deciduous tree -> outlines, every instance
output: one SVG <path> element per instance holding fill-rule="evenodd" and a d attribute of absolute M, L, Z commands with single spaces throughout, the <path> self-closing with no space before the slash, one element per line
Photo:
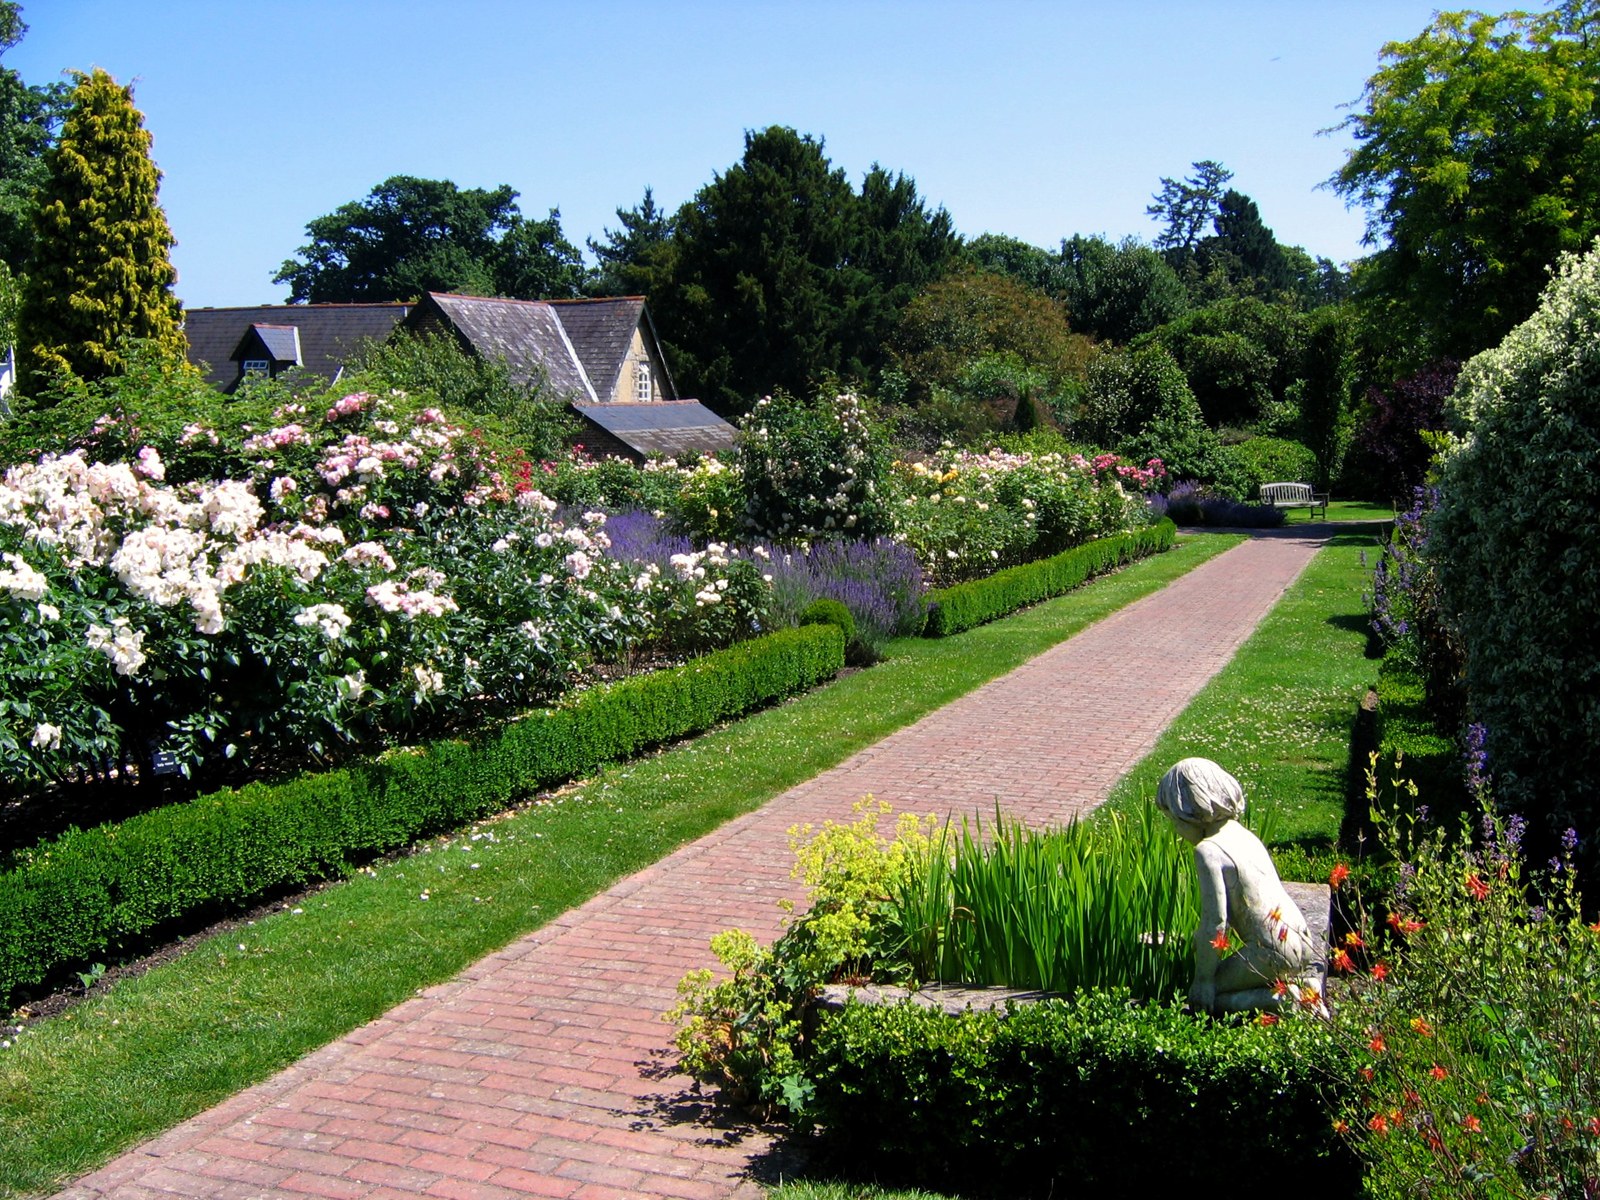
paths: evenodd
<path fill-rule="evenodd" d="M 1498 17 L 1475 12 L 1443 12 L 1417 38 L 1384 46 L 1381 69 L 1368 80 L 1360 107 L 1342 123 L 1357 143 L 1331 183 L 1348 202 L 1367 208 L 1367 238 L 1376 251 L 1357 279 L 1360 295 L 1381 316 L 1371 324 L 1391 331 L 1391 357 L 1412 364 L 1443 354 L 1462 358 L 1492 345 L 1532 311 L 1559 253 L 1584 248 L 1600 229 L 1600 6 L 1593 0 L 1569 0 L 1546 13 L 1513 12 Z"/>
<path fill-rule="evenodd" d="M 177 275 L 168 258 L 174 239 L 157 199 L 160 175 L 149 155 L 151 137 L 132 101 L 131 88 L 119 86 L 103 69 L 78 75 L 59 140 L 46 156 L 47 177 L 40 191 L 34 221 L 34 241 L 17 319 L 19 389 L 35 398 L 62 371 L 87 381 L 117 373 L 124 364 L 121 346 L 128 339 L 142 339 L 175 359 L 184 356 L 179 304 L 171 291 Z"/>

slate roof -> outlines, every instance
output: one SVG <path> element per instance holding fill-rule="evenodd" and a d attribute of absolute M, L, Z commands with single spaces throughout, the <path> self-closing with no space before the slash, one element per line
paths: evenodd
<path fill-rule="evenodd" d="M 675 457 L 688 451 L 715 452 L 729 449 L 734 445 L 735 427 L 696 400 L 678 400 L 641 403 L 573 404 L 572 409 L 585 419 L 593 422 L 643 457 L 658 453 Z"/>
<path fill-rule="evenodd" d="M 597 397 L 608 397 L 613 394 L 636 329 L 644 322 L 650 341 L 658 341 L 642 296 L 547 301 L 558 314 L 562 325 L 588 376 Z M 655 381 L 665 399 L 676 399 L 676 391 L 669 373 L 665 379 Z"/>
<path fill-rule="evenodd" d="M 254 337 L 274 362 L 301 364 L 301 347 L 298 328 L 291 324 L 258 324 L 252 325 L 232 357 L 237 360 L 252 356 L 247 352 L 247 343 Z"/>
<path fill-rule="evenodd" d="M 407 325 L 423 325 L 432 309 L 446 319 L 485 359 L 504 358 L 516 382 L 525 383 L 542 367 L 551 386 L 568 400 L 594 402 L 599 398 L 563 325 L 549 302 L 459 296 L 429 292 L 408 319 Z"/>
<path fill-rule="evenodd" d="M 403 303 L 360 304 L 279 305 L 186 309 L 183 320 L 190 362 L 205 369 L 207 381 L 221 389 L 231 388 L 240 378 L 240 366 L 233 356 L 253 325 L 292 326 L 298 330 L 303 370 L 331 381 L 337 378 L 344 363 L 364 340 L 385 340 L 411 308 Z"/>

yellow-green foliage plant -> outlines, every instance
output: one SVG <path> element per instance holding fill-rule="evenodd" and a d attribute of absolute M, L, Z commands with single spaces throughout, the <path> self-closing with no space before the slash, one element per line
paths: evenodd
<path fill-rule="evenodd" d="M 46 158 L 47 178 L 40 193 L 35 219 L 35 240 L 17 321 L 19 390 L 33 398 L 61 372 L 88 381 L 121 372 L 124 342 L 147 341 L 175 360 L 184 358 L 180 305 L 171 290 L 177 275 L 168 258 L 174 239 L 156 196 L 160 175 L 149 156 L 151 137 L 132 101 L 131 88 L 121 86 L 99 68 L 78 77 L 59 139 Z"/>

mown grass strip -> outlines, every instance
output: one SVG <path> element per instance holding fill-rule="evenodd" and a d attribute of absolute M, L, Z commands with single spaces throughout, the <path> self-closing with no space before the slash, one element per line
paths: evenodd
<path fill-rule="evenodd" d="M 1177 761 L 1192 754 L 1214 759 L 1241 780 L 1251 804 L 1275 810 L 1273 852 L 1285 877 L 1319 878 L 1330 868 L 1347 801 L 1350 739 L 1360 699 L 1377 677 L 1377 662 L 1366 657 L 1369 625 L 1362 593 L 1370 587 L 1375 540 L 1369 533 L 1339 532 L 1317 556 L 1242 648 L 1162 735 L 1153 751 L 1115 787 L 1109 804 L 1126 810 L 1150 801 L 1160 776 Z"/>
<path fill-rule="evenodd" d="M 39 1194 L 235 1093 L 583 901 L 621 878 L 1030 658 L 1236 544 L 1235 535 L 1197 535 L 1080 591 L 953 638 L 896 640 L 886 662 L 661 754 L 609 770 L 562 797 L 429 843 L 414 855 L 368 869 L 246 929 L 199 944 L 188 954 L 18 1035 L 0 1032 L 12 1045 L 0 1053 L 0 1197 Z"/>

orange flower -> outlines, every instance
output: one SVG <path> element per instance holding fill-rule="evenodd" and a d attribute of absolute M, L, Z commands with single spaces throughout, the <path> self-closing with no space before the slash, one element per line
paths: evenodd
<path fill-rule="evenodd" d="M 1369 1043 L 1369 1050 L 1375 1054 L 1380 1054 L 1386 1051 L 1386 1044 L 1381 1035 L 1375 1035 Z"/>
<path fill-rule="evenodd" d="M 1336 970 L 1347 973 L 1355 969 L 1354 963 L 1346 950 L 1341 948 L 1334 951 L 1332 957 L 1332 963 Z"/>
<path fill-rule="evenodd" d="M 1429 1071 L 1430 1076 L 1436 1081 L 1444 1081 L 1448 1076 L 1448 1071 L 1438 1064 L 1434 1064 Z"/>
<path fill-rule="evenodd" d="M 1590 1117 L 1586 1127 L 1592 1135 L 1600 1136 L 1600 1116 Z"/>
<path fill-rule="evenodd" d="M 1419 932 L 1424 924 L 1413 919 L 1403 917 L 1398 913 L 1391 913 L 1386 921 L 1397 933 L 1408 934 Z"/>
<path fill-rule="evenodd" d="M 1385 1114 L 1380 1112 L 1374 1115 L 1368 1122 L 1368 1128 L 1374 1132 L 1381 1135 L 1387 1133 L 1389 1128 L 1389 1121 Z"/>
<path fill-rule="evenodd" d="M 1273 922 L 1280 922 L 1282 919 L 1282 911 L 1281 907 L 1276 907 L 1268 912 L 1268 919 Z"/>
<path fill-rule="evenodd" d="M 1375 1079 L 1375 1071 L 1369 1067 L 1359 1070 L 1363 1080 L 1370 1083 Z"/>
<path fill-rule="evenodd" d="M 1358 932 L 1352 930 L 1346 933 L 1344 940 L 1346 945 L 1353 949 L 1363 948 L 1365 944 Z"/>
<path fill-rule="evenodd" d="M 1275 979 L 1272 985 L 1273 994 L 1279 998 L 1287 994 L 1289 989 L 1287 982 L 1282 979 Z"/>
<path fill-rule="evenodd" d="M 1389 971 L 1388 967 L 1384 962 L 1380 961 L 1372 968 L 1371 975 L 1376 980 L 1381 981 L 1387 978 Z"/>
<path fill-rule="evenodd" d="M 1588 928 L 1591 932 L 1600 933 L 1600 921 L 1598 921 L 1593 924 L 1589 925 Z"/>
<path fill-rule="evenodd" d="M 1349 1128 L 1348 1123 L 1341 1119 L 1336 1119 L 1332 1125 L 1333 1131 L 1337 1134 L 1343 1134 L 1347 1132 Z"/>
<path fill-rule="evenodd" d="M 1421 1017 L 1414 1017 L 1409 1024 L 1412 1030 L 1421 1036 L 1426 1037 L 1431 1037 L 1434 1031 L 1432 1026 L 1426 1020 Z"/>
<path fill-rule="evenodd" d="M 1278 940 L 1282 941 L 1286 941 L 1288 932 L 1288 927 L 1284 925 L 1279 927 L 1278 932 Z"/>
<path fill-rule="evenodd" d="M 1461 1122 L 1462 1128 L 1471 1133 L 1477 1133 L 1482 1131 L 1482 1124 L 1479 1118 L 1474 1115 L 1466 1115 Z"/>
<path fill-rule="evenodd" d="M 1322 999 L 1320 993 L 1316 987 L 1309 985 L 1305 985 L 1298 998 L 1299 1003 L 1305 1008 L 1314 1009 L 1320 1005 Z"/>
<path fill-rule="evenodd" d="M 1223 930 L 1212 939 L 1210 944 L 1216 949 L 1220 951 L 1224 951 L 1228 950 L 1230 944 L 1229 937 L 1227 930 Z"/>
<path fill-rule="evenodd" d="M 1348 866 L 1339 862 L 1332 870 L 1329 877 L 1329 886 L 1336 890 L 1348 879 L 1350 872 Z"/>
<path fill-rule="evenodd" d="M 1276 1025 L 1279 1021 L 1279 1017 L 1275 1014 L 1263 1012 L 1256 1019 L 1257 1024 L 1263 1026 L 1269 1026 Z"/>
<path fill-rule="evenodd" d="M 1490 893 L 1490 886 L 1486 883 L 1475 873 L 1469 873 L 1466 879 L 1466 887 L 1474 898 L 1481 901 L 1487 898 Z"/>

